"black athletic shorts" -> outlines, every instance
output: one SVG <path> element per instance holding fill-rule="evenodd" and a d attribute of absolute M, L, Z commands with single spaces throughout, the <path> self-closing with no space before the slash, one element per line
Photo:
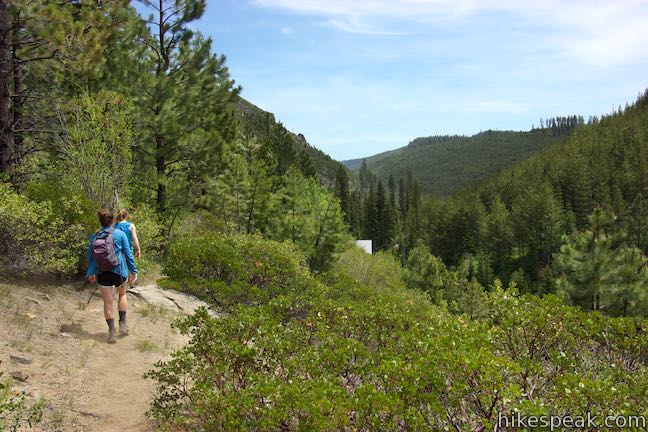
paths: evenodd
<path fill-rule="evenodd" d="M 97 279 L 98 285 L 105 287 L 114 287 L 112 286 L 118 287 L 122 285 L 126 280 L 122 275 L 113 272 L 107 271 L 106 272 L 102 272 L 98 274 Z"/>

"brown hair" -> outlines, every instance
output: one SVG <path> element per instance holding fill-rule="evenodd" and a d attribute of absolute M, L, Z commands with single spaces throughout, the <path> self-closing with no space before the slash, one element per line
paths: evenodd
<path fill-rule="evenodd" d="M 123 209 L 120 209 L 117 215 L 118 222 L 119 221 L 123 221 L 127 219 L 129 215 L 127 209 L 125 208 L 121 208 Z"/>
<path fill-rule="evenodd" d="M 104 208 L 97 210 L 97 215 L 99 219 L 101 226 L 108 226 L 112 224 L 113 220 L 113 215 L 111 211 Z"/>

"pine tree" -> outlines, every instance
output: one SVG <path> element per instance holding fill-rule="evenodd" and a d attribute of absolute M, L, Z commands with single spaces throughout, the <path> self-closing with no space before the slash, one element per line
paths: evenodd
<path fill-rule="evenodd" d="M 513 230 L 509 211 L 499 197 L 496 197 L 491 206 L 490 211 L 486 217 L 484 223 L 482 236 L 484 240 L 484 245 L 489 252 L 493 254 L 494 258 L 495 272 L 500 275 L 504 270 L 504 263 L 510 253 L 510 250 L 513 244 Z"/>
<path fill-rule="evenodd" d="M 381 181 L 378 181 L 374 202 L 376 218 L 375 223 L 376 223 L 374 236 L 372 239 L 374 243 L 374 248 L 377 250 L 384 250 L 388 249 L 390 240 L 389 236 L 390 234 L 390 221 L 386 220 L 386 216 L 388 215 L 388 203 L 385 194 L 385 190 Z"/>
<path fill-rule="evenodd" d="M 367 166 L 366 159 L 363 159 L 359 173 L 359 181 L 360 193 L 362 200 L 366 199 L 368 193 L 371 187 L 372 183 L 372 175 Z"/>
<path fill-rule="evenodd" d="M 156 201 L 159 211 L 164 212 L 168 207 L 170 186 L 177 200 L 184 201 L 192 195 L 186 193 L 188 184 L 204 191 L 205 180 L 215 176 L 220 165 L 222 151 L 235 137 L 234 98 L 238 91 L 229 76 L 224 56 L 217 57 L 211 53 L 211 41 L 190 30 L 191 23 L 201 17 L 205 8 L 205 0 L 190 0 L 179 2 L 172 0 L 161 0 L 157 2 L 139 0 L 153 12 L 147 20 L 152 32 L 142 43 L 149 48 L 153 82 L 152 86 L 146 93 L 150 96 L 143 101 L 144 107 L 143 112 L 152 113 L 148 121 L 149 131 L 145 146 L 140 150 L 150 158 L 142 157 L 155 172 Z"/>
<path fill-rule="evenodd" d="M 245 134 L 243 140 L 243 146 L 244 154 L 247 164 L 249 183 L 250 188 L 247 192 L 247 199 L 245 229 L 247 233 L 252 233 L 257 231 L 266 232 L 271 217 L 270 210 L 272 207 L 274 198 L 271 193 L 274 181 L 271 174 L 271 170 L 267 163 L 261 156 L 261 145 L 249 134 Z"/>
<path fill-rule="evenodd" d="M 215 181 L 208 185 L 209 193 L 201 198 L 200 206 L 206 208 L 219 216 L 223 223 L 237 232 L 253 233 L 258 231 L 263 232 L 267 229 L 273 197 L 271 191 L 273 180 L 266 162 L 261 156 L 260 146 L 249 130 L 243 129 L 225 161 L 225 168 Z"/>
<path fill-rule="evenodd" d="M 104 49 L 107 39 L 114 33 L 117 18 L 126 6 L 126 0 L 112 0 L 102 3 L 85 0 L 79 1 L 56 1 L 52 0 L 15 2 L 3 0 L 0 4 L 0 172 L 8 173 L 15 179 L 17 166 L 28 156 L 45 149 L 46 144 L 51 144 L 51 132 L 57 132 L 58 120 L 56 107 L 64 97 L 75 97 L 90 90 L 90 81 L 104 60 Z"/>
<path fill-rule="evenodd" d="M 645 252 L 648 252 L 648 198 L 643 196 L 643 194 L 638 194 L 634 199 L 628 209 L 624 224 L 625 228 L 628 233 L 631 245 L 639 248 Z"/>
<path fill-rule="evenodd" d="M 613 239 L 608 233 L 610 225 L 614 222 L 614 216 L 598 207 L 590 218 L 590 229 L 583 232 L 577 233 L 566 239 L 566 243 L 560 248 L 560 252 L 555 256 L 556 268 L 561 274 L 557 281 L 558 287 L 569 299 L 571 303 L 592 310 L 600 310 L 602 306 L 602 295 L 606 289 L 613 285 L 616 276 L 615 253 L 613 249 Z"/>
<path fill-rule="evenodd" d="M 395 209 L 396 205 L 395 199 L 396 193 L 396 187 L 397 187 L 395 179 L 393 175 L 394 174 L 390 174 L 388 181 L 388 183 L 389 197 L 390 203 Z"/>
<path fill-rule="evenodd" d="M 398 193 L 399 209 L 401 217 L 403 218 L 406 216 L 408 208 L 407 202 L 407 193 L 404 179 L 401 177 L 398 184 Z"/>
<path fill-rule="evenodd" d="M 340 165 L 336 173 L 335 182 L 335 193 L 339 200 L 341 209 L 344 214 L 344 220 L 350 227 L 354 225 L 352 209 L 351 208 L 351 198 L 349 184 L 349 178 L 347 170 L 343 165 Z"/>
<path fill-rule="evenodd" d="M 299 166 L 300 170 L 305 177 L 317 178 L 317 173 L 311 158 L 305 150 L 301 150 L 299 157 Z"/>
<path fill-rule="evenodd" d="M 438 258 L 432 255 L 425 245 L 420 242 L 409 253 L 405 266 L 405 271 L 403 277 L 404 282 L 411 288 L 419 289 L 428 293 L 431 299 L 437 303 L 441 300 L 441 291 L 450 284 L 451 276 L 442 261 Z"/>
<path fill-rule="evenodd" d="M 371 239 L 374 243 L 377 236 L 377 228 L 380 221 L 376 205 L 376 194 L 372 186 L 370 187 L 364 200 L 362 211 L 363 216 L 362 221 L 362 237 L 365 239 Z M 374 251 L 378 250 L 377 244 L 373 244 Z"/>
<path fill-rule="evenodd" d="M 623 247 L 615 255 L 616 270 L 614 273 L 614 278 L 610 286 L 606 287 L 606 294 L 603 299 L 605 311 L 608 315 L 619 316 L 641 316 L 648 313 L 648 268 L 647 266 L 648 260 L 639 249 Z"/>
<path fill-rule="evenodd" d="M 313 178 L 304 178 L 299 171 L 293 167 L 288 170 L 284 179 L 284 185 L 278 192 L 277 206 L 273 210 L 271 238 L 278 240 L 287 240 L 299 246 L 306 254 L 310 268 L 315 271 L 320 271 L 329 267 L 340 244 L 341 239 L 345 230 L 342 213 L 337 198 L 322 187 Z"/>
<path fill-rule="evenodd" d="M 269 126 L 268 133 L 265 138 L 264 143 L 264 152 L 267 157 L 275 167 L 275 173 L 278 177 L 284 175 L 290 167 L 297 165 L 299 161 L 299 156 L 293 138 L 288 130 L 284 127 L 282 123 L 276 123 Z"/>

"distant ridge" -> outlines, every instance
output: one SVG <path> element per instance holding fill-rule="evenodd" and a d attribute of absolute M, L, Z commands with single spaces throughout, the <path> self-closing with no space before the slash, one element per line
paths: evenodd
<path fill-rule="evenodd" d="M 528 132 L 488 130 L 472 136 L 455 135 L 422 137 L 414 139 L 405 147 L 371 156 L 366 158 L 367 167 L 386 185 L 391 174 L 397 179 L 410 171 L 419 182 L 423 193 L 427 195 L 445 196 L 470 186 L 514 165 L 532 156 L 551 144 L 565 136 L 549 129 L 532 129 Z M 342 161 L 347 168 L 353 171 L 359 171 L 364 158 Z"/>

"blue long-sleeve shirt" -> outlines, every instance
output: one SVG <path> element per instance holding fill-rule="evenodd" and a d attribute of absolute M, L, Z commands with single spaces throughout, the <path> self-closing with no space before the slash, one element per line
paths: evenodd
<path fill-rule="evenodd" d="M 128 240 L 125 233 L 118 229 L 113 230 L 113 236 L 115 253 L 118 258 L 119 264 L 109 271 L 119 274 L 125 278 L 128 278 L 128 272 L 137 273 L 137 269 L 133 255 L 132 249 L 129 245 Z M 91 238 L 87 253 L 88 265 L 86 276 L 96 275 L 99 272 L 96 261 L 92 254 L 92 246 L 97 234 L 93 234 Z M 101 232 L 111 227 L 107 226 L 102 228 Z"/>

